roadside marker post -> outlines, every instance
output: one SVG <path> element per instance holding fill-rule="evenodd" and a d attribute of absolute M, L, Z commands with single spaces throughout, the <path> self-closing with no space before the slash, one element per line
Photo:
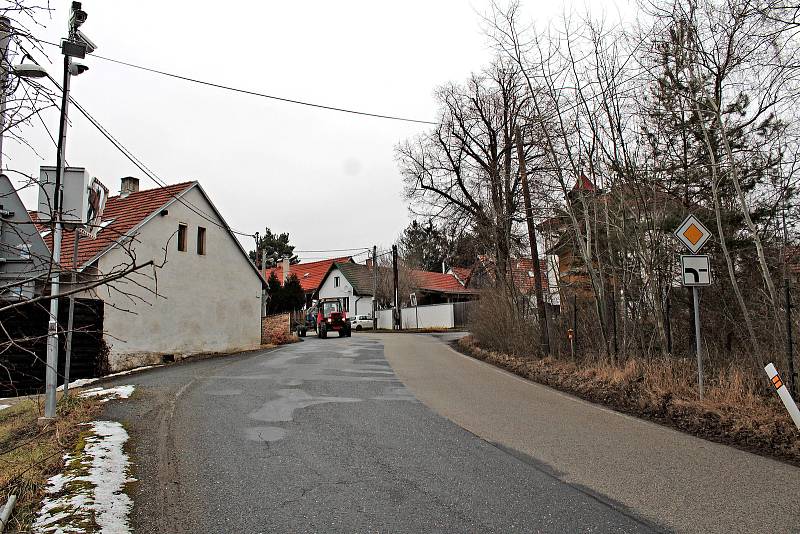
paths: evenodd
<path fill-rule="evenodd" d="M 700 287 L 712 285 L 711 277 L 710 256 L 697 254 L 711 237 L 711 233 L 695 216 L 690 214 L 675 231 L 675 235 L 681 243 L 692 252 L 692 255 L 681 255 L 681 280 L 683 286 L 692 288 L 694 308 L 695 338 L 696 355 L 698 368 L 698 387 L 701 400 L 704 394 L 704 384 L 702 350 L 702 340 L 700 322 Z"/>
<path fill-rule="evenodd" d="M 786 386 L 783 382 L 776 368 L 773 363 L 770 363 L 764 368 L 770 380 L 776 389 L 779 396 L 796 426 L 800 430 L 800 411 L 788 390 Z"/>

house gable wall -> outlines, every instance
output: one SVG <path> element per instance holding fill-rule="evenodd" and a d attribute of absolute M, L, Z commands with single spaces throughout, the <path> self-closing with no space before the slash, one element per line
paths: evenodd
<path fill-rule="evenodd" d="M 147 268 L 113 284 L 113 288 L 100 288 L 97 295 L 106 302 L 104 327 L 113 371 L 161 361 L 163 354 L 173 354 L 176 359 L 192 354 L 214 352 L 227 352 L 258 347 L 260 343 L 262 282 L 257 273 L 226 230 L 206 220 L 182 203 L 177 201 L 168 206 L 168 215 L 157 214 L 141 227 L 132 246 L 139 264 L 152 259 L 158 264 L 166 260 L 163 268 L 157 269 Z M 100 271 L 107 273 L 131 260 L 123 247 L 115 247 L 99 259 Z M 181 197 L 218 224 L 222 224 L 201 192 L 195 187 Z M 187 225 L 186 251 L 178 251 L 177 234 L 179 222 Z M 198 226 L 206 229 L 206 255 L 200 255 L 197 251 Z M 157 289 L 159 296 L 150 293 Z M 133 295 L 133 300 L 124 294 Z"/>
<path fill-rule="evenodd" d="M 356 295 L 353 287 L 344 275 L 339 269 L 334 267 L 330 271 L 321 284 L 318 293 L 319 298 L 348 298 L 348 305 L 346 311 L 350 316 L 363 314 L 372 315 L 372 296 L 362 296 Z M 339 287 L 335 287 L 335 277 L 339 277 Z"/>

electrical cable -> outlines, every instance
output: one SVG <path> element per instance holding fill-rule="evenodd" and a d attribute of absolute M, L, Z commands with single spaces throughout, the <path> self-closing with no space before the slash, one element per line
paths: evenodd
<path fill-rule="evenodd" d="M 125 61 L 103 56 L 93 53 L 91 57 L 136 69 L 197 84 L 248 95 L 299 105 L 332 111 L 376 118 L 421 124 L 438 125 L 436 122 L 384 114 L 367 112 L 320 104 L 258 92 L 194 78 L 140 65 Z M 56 46 L 61 46 L 55 43 L 44 41 L 39 41 L 45 44 Z"/>
<path fill-rule="evenodd" d="M 69 100 L 103 136 L 117 148 L 120 152 L 149 178 L 161 187 L 167 187 L 168 184 L 150 169 L 119 141 L 82 106 L 70 95 Z M 193 212 L 208 222 L 222 229 L 237 235 L 254 238 L 254 234 L 249 233 L 236 230 L 227 225 L 220 224 L 199 208 L 187 200 L 175 194 L 171 194 L 172 197 Z M 55 85 L 58 90 L 63 91 L 61 85 L 47 72 L 47 78 Z M 26 50 L 22 49 L 23 51 L 34 63 L 39 64 Z"/>
<path fill-rule="evenodd" d="M 109 141 L 138 168 L 157 184 L 162 187 L 168 187 L 168 185 L 135 156 L 120 142 L 79 104 L 73 97 L 69 97 L 70 101 L 105 138 Z M 227 225 L 223 225 L 212 219 L 209 215 L 187 200 L 175 194 L 170 195 L 190 210 L 208 222 L 220 228 L 228 231 L 236 235 L 250 237 L 254 237 L 254 234 L 249 233 L 236 230 Z"/>
<path fill-rule="evenodd" d="M 339 252 L 355 251 L 368 250 L 372 247 L 352 247 L 354 248 L 334 249 L 308 250 L 298 250 L 296 249 L 292 252 L 313 253 Z"/>

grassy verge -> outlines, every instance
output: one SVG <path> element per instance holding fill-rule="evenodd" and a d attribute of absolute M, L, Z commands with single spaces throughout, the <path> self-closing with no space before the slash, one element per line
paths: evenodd
<path fill-rule="evenodd" d="M 551 358 L 533 359 L 481 349 L 470 335 L 453 344 L 461 352 L 531 380 L 628 414 L 643 418 L 704 438 L 800 466 L 800 434 L 776 395 L 766 395 L 750 386 L 753 380 L 746 380 L 739 370 L 730 369 L 710 378 L 704 399 L 700 399 L 695 388 L 695 370 L 691 363 L 673 359 L 641 361 L 634 358 L 616 366 L 603 362 L 582 361 L 580 365 Z"/>
<path fill-rule="evenodd" d="M 0 506 L 5 503 L 9 495 L 16 494 L 18 499 L 6 532 L 28 532 L 43 497 L 47 479 L 64 469 L 64 455 L 75 450 L 80 443 L 81 435 L 86 429 L 79 424 L 91 421 L 100 411 L 102 406 L 97 399 L 86 399 L 73 395 L 59 400 L 56 419 L 42 424 L 37 419 L 43 415 L 43 397 L 30 397 L 0 412 Z"/>

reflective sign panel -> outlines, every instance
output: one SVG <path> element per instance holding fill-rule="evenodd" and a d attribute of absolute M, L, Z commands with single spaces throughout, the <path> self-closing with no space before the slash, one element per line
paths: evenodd
<path fill-rule="evenodd" d="M 693 215 L 689 215 L 678 228 L 675 232 L 676 237 L 693 253 L 697 253 L 705 244 L 711 236 L 711 232 Z"/>
<path fill-rule="evenodd" d="M 707 255 L 681 255 L 682 282 L 684 286 L 706 286 L 711 285 L 711 280 L 710 257 Z"/>

